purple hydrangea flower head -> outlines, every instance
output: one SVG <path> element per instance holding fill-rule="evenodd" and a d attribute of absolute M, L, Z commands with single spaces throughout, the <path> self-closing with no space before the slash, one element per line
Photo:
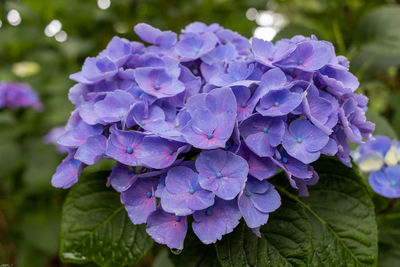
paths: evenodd
<path fill-rule="evenodd" d="M 269 215 L 280 206 L 280 196 L 268 179 L 282 169 L 290 185 L 302 195 L 308 195 L 307 187 L 316 184 L 319 176 L 310 164 L 322 155 L 337 156 L 346 166 L 351 166 L 349 142 L 363 143 L 370 138 L 374 127 L 366 118 L 368 98 L 354 93 L 359 84 L 357 78 L 349 72 L 349 62 L 345 57 L 336 55 L 332 44 L 312 37 L 297 36 L 272 43 L 255 38 L 249 39 L 217 24 L 208 25 L 194 21 L 177 34 L 159 29 L 144 23 L 137 24 L 133 30 L 146 44 L 115 37 L 99 55 L 86 59 L 80 72 L 71 75 L 71 79 L 77 82 L 70 90 L 68 98 L 76 107 L 58 139 L 58 147 L 70 153 L 57 169 L 52 181 L 53 186 L 67 188 L 77 182 L 83 167 L 95 164 L 103 158 L 116 161 L 106 183 L 121 194 L 121 201 L 134 224 L 146 223 L 148 234 L 157 242 L 176 249 L 182 249 L 188 226 L 187 222 L 193 219 L 192 228 L 200 240 L 206 244 L 214 243 L 235 228 L 242 217 L 255 234 L 261 236 L 260 227 L 267 223 Z M 395 176 L 400 157 L 400 144 L 378 136 L 373 143 L 367 142 L 365 147 L 353 152 L 354 161 L 365 171 L 374 171 L 370 182 L 380 193 L 393 196 L 397 186 Z M 0 106 L 5 104 L 4 96 L 7 92 L 0 84 Z"/>
<path fill-rule="evenodd" d="M 223 235 L 230 233 L 239 223 L 240 217 L 241 219 L 241 214 L 238 208 L 236 201 L 232 200 L 228 201 L 217 198 L 214 205 L 204 210 L 195 212 L 193 215 L 194 220 L 192 226 L 194 232 L 204 244 L 216 243 L 215 242 L 221 239 Z"/>
<path fill-rule="evenodd" d="M 192 214 L 194 211 L 206 209 L 214 204 L 214 194 L 210 191 L 205 190 L 200 187 L 198 179 L 198 174 L 188 167 L 182 166 L 176 167 L 169 170 L 165 180 L 165 188 L 161 195 L 161 207 L 166 211 L 180 216 Z"/>
<path fill-rule="evenodd" d="M 236 155 L 232 152 L 220 150 L 213 150 L 211 151 L 204 151 L 200 153 L 196 161 L 196 168 L 199 173 L 199 183 L 202 188 L 212 191 L 219 197 L 226 200 L 230 200 L 236 197 L 238 194 L 247 177 L 249 169 L 247 162 L 241 157 Z"/>
<path fill-rule="evenodd" d="M 259 227 L 267 222 L 270 213 L 276 210 L 281 205 L 281 201 L 279 193 L 276 190 L 273 185 L 266 181 L 267 180 L 260 181 L 251 177 L 249 177 L 243 190 L 240 194 L 238 198 L 238 206 L 248 227 L 253 228 Z"/>
<path fill-rule="evenodd" d="M 38 96 L 34 90 L 27 84 L 18 83 L 12 82 L 0 82 L 0 109 L 5 107 L 14 108 L 19 108 L 32 107 L 39 111 L 44 107 L 40 101 Z"/>

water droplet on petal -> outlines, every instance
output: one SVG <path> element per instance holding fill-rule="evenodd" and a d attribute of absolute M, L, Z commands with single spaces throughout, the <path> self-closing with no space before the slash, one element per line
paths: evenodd
<path fill-rule="evenodd" d="M 171 248 L 170 250 L 172 254 L 176 255 L 180 255 L 182 252 L 182 250 Z"/>

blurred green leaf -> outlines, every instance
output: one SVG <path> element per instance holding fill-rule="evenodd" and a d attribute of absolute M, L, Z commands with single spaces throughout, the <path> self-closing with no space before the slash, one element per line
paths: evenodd
<path fill-rule="evenodd" d="M 100 173 L 94 173 L 87 176 L 83 175 L 80 180 L 70 191 L 65 202 L 63 210 L 61 229 L 61 243 L 60 256 L 63 261 L 77 263 L 84 263 L 92 261 L 101 266 L 122 266 L 134 263 L 141 259 L 151 247 L 153 243 L 152 239 L 146 234 L 144 225 L 133 225 L 120 201 L 119 193 L 105 186 L 105 182 L 109 172 L 104 172 Z"/>
<path fill-rule="evenodd" d="M 387 119 L 383 117 L 371 110 L 368 110 L 366 114 L 367 115 L 367 119 L 372 122 L 375 123 L 376 127 L 374 133 L 374 135 L 384 135 L 390 138 L 391 139 L 396 139 L 397 135 L 390 124 L 387 120 Z"/>

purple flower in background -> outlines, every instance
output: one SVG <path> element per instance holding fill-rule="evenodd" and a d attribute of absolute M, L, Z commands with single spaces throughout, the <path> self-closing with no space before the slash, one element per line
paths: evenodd
<path fill-rule="evenodd" d="M 187 218 L 184 216 L 177 216 L 173 214 L 166 212 L 159 208 L 149 216 L 147 220 L 147 227 L 146 231 L 155 241 L 161 244 L 166 244 L 168 247 L 178 249 L 183 249 L 184 238 L 185 238 L 187 231 Z"/>
<path fill-rule="evenodd" d="M 164 210 L 171 213 L 174 213 L 179 216 L 192 214 L 194 211 L 206 209 L 214 204 L 214 195 L 212 192 L 202 189 L 199 184 L 198 178 L 198 174 L 188 167 L 181 166 L 175 167 L 169 170 L 165 180 L 165 188 L 161 195 L 161 205 Z"/>
<path fill-rule="evenodd" d="M 232 153 L 232 152 L 220 150 L 214 150 L 210 151 L 204 151 L 200 153 L 196 161 L 196 168 L 199 173 L 199 183 L 202 188 L 212 191 L 219 197 L 226 200 L 230 200 L 236 197 L 240 191 L 241 188 L 247 177 L 249 169 L 247 162 L 243 158 Z"/>
<path fill-rule="evenodd" d="M 389 166 L 385 168 L 381 171 L 372 172 L 369 177 L 369 183 L 375 192 L 385 197 L 390 198 L 400 198 L 400 165 L 395 166 Z"/>
<path fill-rule="evenodd" d="M 280 198 L 274 186 L 266 181 L 282 169 L 291 185 L 303 196 L 308 194 L 307 187 L 317 183 L 318 175 L 310 164 L 318 159 L 321 154 L 338 157 L 346 166 L 351 166 L 349 141 L 362 143 L 371 136 L 374 125 L 366 120 L 368 98 L 354 93 L 360 83 L 349 71 L 349 62 L 345 57 L 336 55 L 332 44 L 312 37 L 297 36 L 272 43 L 255 38 L 251 40 L 219 25 L 196 22 L 190 24 L 178 34 L 158 29 L 144 23 L 136 24 L 134 31 L 147 45 L 115 36 L 99 55 L 86 59 L 80 72 L 73 74 L 69 77 L 78 83 L 71 88 L 68 97 L 76 107 L 58 139 L 58 147 L 70 153 L 59 166 L 52 180 L 53 186 L 66 188 L 76 183 L 83 168 L 106 158 L 116 161 L 106 184 L 121 193 L 121 200 L 133 224 L 146 223 L 148 234 L 157 242 L 176 249 L 182 249 L 187 230 L 187 221 L 193 219 L 192 228 L 201 241 L 206 244 L 214 243 L 235 228 L 242 217 L 255 234 L 260 236 L 260 227 L 268 221 L 269 214 L 280 206 Z M 373 171 L 369 182 L 378 193 L 394 196 L 398 189 L 396 175 L 400 154 L 400 144 L 380 137 L 351 154 L 361 170 Z M 0 107 L 6 103 L 4 99 L 8 91 L 0 83 Z"/>
<path fill-rule="evenodd" d="M 193 215 L 194 220 L 192 226 L 194 232 L 204 244 L 216 243 L 216 241 L 221 239 L 223 235 L 230 233 L 239 223 L 240 217 L 241 219 L 241 214 L 238 208 L 236 201 L 232 200 L 228 201 L 216 198 L 215 205 L 204 210 L 195 212 Z"/>
<path fill-rule="evenodd" d="M 378 194 L 388 198 L 400 198 L 400 143 L 396 140 L 391 140 L 385 136 L 376 136 L 367 142 L 359 146 L 356 150 L 351 153 L 354 161 L 362 172 L 369 173 L 369 183 L 374 191 Z"/>
<path fill-rule="evenodd" d="M 255 228 L 265 224 L 269 218 L 269 214 L 277 209 L 281 204 L 281 199 L 279 194 L 276 190 L 273 185 L 266 181 L 267 180 L 260 181 L 251 177 L 249 177 L 243 190 L 240 194 L 238 198 L 238 205 L 239 209 L 242 214 L 247 225 L 251 228 Z"/>
<path fill-rule="evenodd" d="M 35 91 L 27 84 L 17 83 L 13 82 L 7 83 L 9 82 L 0 82 L 0 109 L 7 107 L 12 108 L 19 108 L 32 107 L 37 110 L 42 110 L 43 106 L 38 97 Z"/>

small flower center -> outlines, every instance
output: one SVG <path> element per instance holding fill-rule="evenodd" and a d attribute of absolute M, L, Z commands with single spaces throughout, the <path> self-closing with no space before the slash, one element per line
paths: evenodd
<path fill-rule="evenodd" d="M 180 123 L 178 121 L 175 125 L 176 128 L 180 126 Z"/>
<path fill-rule="evenodd" d="M 133 171 L 132 170 L 129 174 L 130 177 L 134 177 L 135 176 L 135 172 Z"/>
<path fill-rule="evenodd" d="M 211 209 L 207 209 L 206 208 L 205 213 L 207 216 L 211 216 L 212 214 L 212 213 Z"/>
<path fill-rule="evenodd" d="M 217 171 L 216 176 L 218 179 L 222 177 L 222 176 L 221 172 L 218 172 Z"/>
<path fill-rule="evenodd" d="M 144 93 L 140 94 L 139 98 L 141 101 L 144 97 L 144 94 L 142 94 Z"/>
<path fill-rule="evenodd" d="M 287 157 L 282 157 L 282 162 L 286 164 L 288 161 Z"/>
<path fill-rule="evenodd" d="M 133 148 L 131 147 L 127 147 L 126 149 L 126 153 L 131 154 L 133 153 Z"/>
<path fill-rule="evenodd" d="M 280 103 L 277 101 L 275 101 L 274 104 L 274 106 L 277 106 L 275 107 L 279 106 Z"/>
<path fill-rule="evenodd" d="M 171 149 L 168 151 L 169 155 L 172 155 L 174 152 L 175 151 Z"/>
<path fill-rule="evenodd" d="M 147 198 L 151 198 L 152 194 L 151 192 L 147 192 L 146 195 Z"/>
<path fill-rule="evenodd" d="M 251 195 L 251 192 L 250 191 L 246 189 L 245 191 L 245 195 L 248 197 L 252 196 Z"/>
<path fill-rule="evenodd" d="M 274 57 L 273 59 L 273 56 L 269 56 L 268 59 L 269 61 L 273 61 Z"/>
<path fill-rule="evenodd" d="M 106 154 L 105 150 L 104 152 L 103 150 L 101 153 L 102 156 L 105 156 Z"/>
<path fill-rule="evenodd" d="M 155 86 L 154 84 L 154 89 L 159 90 L 160 89 L 160 85 L 156 84 Z"/>
<path fill-rule="evenodd" d="M 269 130 L 268 127 L 264 127 L 263 130 L 264 133 L 268 133 Z"/>
<path fill-rule="evenodd" d="M 190 194 L 194 194 L 195 192 L 196 191 L 192 188 L 190 188 L 189 191 Z"/>
<path fill-rule="evenodd" d="M 181 220 L 179 216 L 176 216 L 175 219 L 176 222 L 180 222 L 180 220 Z"/>
<path fill-rule="evenodd" d="M 140 125 L 145 125 L 145 123 L 142 119 L 142 121 L 140 121 Z"/>
<path fill-rule="evenodd" d="M 120 114 L 118 115 L 119 119 L 122 119 L 124 117 L 122 116 L 124 115 Z"/>
<path fill-rule="evenodd" d="M 304 140 L 300 137 L 299 137 L 296 139 L 297 143 L 302 143 L 303 141 Z"/>
<path fill-rule="evenodd" d="M 245 108 L 247 105 L 247 103 L 246 102 L 242 102 L 241 105 L 241 107 Z"/>
<path fill-rule="evenodd" d="M 299 59 L 298 61 L 298 65 L 302 65 L 303 64 L 303 60 Z"/>
<path fill-rule="evenodd" d="M 213 133 L 208 133 L 207 136 L 208 139 L 212 139 L 213 137 Z"/>

